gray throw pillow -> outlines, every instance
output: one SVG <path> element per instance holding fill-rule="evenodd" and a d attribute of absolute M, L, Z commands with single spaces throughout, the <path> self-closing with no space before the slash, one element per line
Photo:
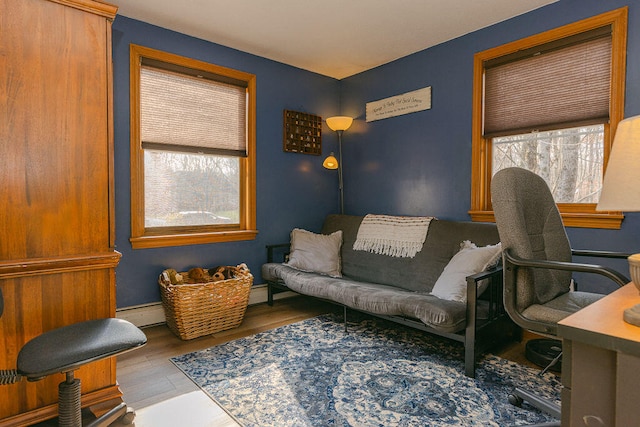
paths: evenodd
<path fill-rule="evenodd" d="M 311 272 L 327 275 L 333 277 L 342 277 L 341 270 L 341 260 L 340 253 L 342 242 L 342 231 L 339 230 L 329 235 L 318 234 L 308 231 L 295 228 L 291 234 L 291 244 L 289 260 L 286 264 L 291 267 L 302 271 Z"/>

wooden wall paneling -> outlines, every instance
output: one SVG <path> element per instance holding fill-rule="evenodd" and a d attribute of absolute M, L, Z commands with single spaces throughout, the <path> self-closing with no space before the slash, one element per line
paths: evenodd
<path fill-rule="evenodd" d="M 0 73 L 3 89 L 0 93 L 0 151 L 4 154 L 0 159 L 0 206 L 0 288 L 4 294 L 5 310 L 0 320 L 0 369 L 14 369 L 19 349 L 30 339 L 51 329 L 83 320 L 115 316 L 115 272 L 120 256 L 114 249 L 112 73 L 111 66 L 111 27 L 117 8 L 106 3 L 90 0 L 1 0 L 0 5 Z M 55 375 L 34 383 L 24 382 L 0 387 L 0 426 L 28 425 L 56 416 L 57 386 L 64 376 Z M 83 387 L 83 407 L 121 397 L 116 382 L 116 364 L 113 358 L 85 366 L 77 372 Z"/>
<path fill-rule="evenodd" d="M 0 245 L 0 259 L 45 257 L 73 253 L 100 252 L 109 247 L 108 143 L 107 114 L 108 97 L 106 23 L 103 18 L 44 0 L 5 0 L 3 13 L 2 38 L 6 43 L 3 47 L 7 58 L 6 79 L 8 83 L 6 125 L 0 139 L 7 168 L 0 168 L 0 179 L 11 190 L 2 194 L 4 221 L 11 233 L 10 245 Z"/>

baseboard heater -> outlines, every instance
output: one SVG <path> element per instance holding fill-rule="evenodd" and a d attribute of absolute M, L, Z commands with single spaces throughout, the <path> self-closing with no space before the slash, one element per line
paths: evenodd
<path fill-rule="evenodd" d="M 129 321 L 139 327 L 147 327 L 165 323 L 166 321 L 164 309 L 160 301 L 155 303 L 145 304 L 121 308 L 116 310 L 116 317 Z M 267 302 L 267 284 L 255 285 L 251 288 L 248 305 L 252 305 Z M 297 295 L 295 292 L 285 292 L 277 295 L 274 299 L 279 299 L 286 298 Z"/>

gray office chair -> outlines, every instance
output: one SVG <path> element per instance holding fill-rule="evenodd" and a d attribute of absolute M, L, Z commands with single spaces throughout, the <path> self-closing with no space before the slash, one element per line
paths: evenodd
<path fill-rule="evenodd" d="M 588 256 L 618 258 L 626 258 L 629 254 L 599 251 L 580 251 L 572 250 L 557 207 L 547 183 L 539 176 L 527 170 L 519 168 L 507 168 L 496 173 L 492 179 L 491 186 L 492 205 L 503 250 L 504 280 L 504 307 L 511 319 L 520 327 L 551 338 L 557 336 L 557 322 L 602 297 L 603 295 L 572 290 L 572 272 L 599 273 L 622 287 L 630 281 L 621 274 L 607 267 L 573 262 L 573 256 Z M 559 419 L 560 407 L 525 390 L 517 389 L 509 399 L 511 403 L 518 405 L 525 401 Z M 556 361 L 562 355 L 559 351 Z M 561 348 L 559 340 L 557 346 Z"/>
<path fill-rule="evenodd" d="M 81 386 L 80 379 L 74 377 L 75 370 L 88 363 L 111 357 L 142 346 L 146 343 L 147 339 L 144 333 L 134 325 L 123 319 L 107 318 L 84 321 L 48 331 L 32 339 L 23 346 L 18 354 L 16 370 L 0 370 L 0 385 L 11 384 L 25 378 L 29 381 L 37 381 L 51 374 L 64 373 L 66 377 L 58 386 L 58 422 L 60 427 L 82 427 L 81 396 Z M 134 421 L 135 413 L 122 402 L 96 419 L 90 422 L 89 426 L 94 427 L 108 426 L 118 419 L 127 425 Z M 4 299 L 0 288 L 0 318 L 4 307 Z"/>

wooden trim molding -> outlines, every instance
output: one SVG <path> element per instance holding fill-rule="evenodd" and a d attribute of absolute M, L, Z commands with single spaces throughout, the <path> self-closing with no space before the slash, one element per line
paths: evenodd
<path fill-rule="evenodd" d="M 133 249 L 141 249 L 170 246 L 181 246 L 197 244 L 250 240 L 254 240 L 259 231 L 256 230 L 240 230 L 238 231 L 226 231 L 206 233 L 173 234 L 155 235 L 147 235 L 134 238 L 129 238 Z"/>
<path fill-rule="evenodd" d="M 256 76 L 251 74 L 137 45 L 130 45 L 130 139 L 131 191 L 131 234 L 130 241 L 133 249 L 137 249 L 246 240 L 254 240 L 257 233 L 256 208 Z M 164 229 L 160 227 L 152 229 L 145 228 L 144 171 L 144 154 L 140 137 L 140 68 L 143 58 L 220 76 L 246 83 L 248 105 L 247 110 L 248 125 L 247 130 L 247 157 L 240 158 L 240 213 L 239 224 L 210 227 L 193 227 L 183 230 L 168 227 Z"/>
<path fill-rule="evenodd" d="M 628 8 L 623 7 L 597 16 L 480 52 L 474 56 L 472 108 L 472 161 L 471 184 L 471 207 L 468 213 L 473 221 L 486 222 L 494 221 L 491 203 L 490 188 L 492 173 L 491 140 L 483 137 L 483 95 L 484 65 L 486 61 L 604 26 L 611 25 L 612 31 L 612 64 L 609 123 L 605 125 L 604 136 L 604 167 L 605 171 L 613 142 L 613 138 L 618 122 L 624 118 L 624 110 Z M 624 216 L 621 212 L 595 212 L 595 204 L 558 204 L 565 226 L 592 228 L 606 228 L 619 229 Z"/>
<path fill-rule="evenodd" d="M 69 256 L 54 258 L 49 258 L 18 260 L 0 261 L 0 279 L 5 279 L 47 274 L 56 274 L 77 271 L 81 271 L 105 269 L 115 269 L 119 263 L 121 256 L 120 252 L 115 251 L 111 252 L 98 254 L 86 254 L 75 256 Z"/>
<path fill-rule="evenodd" d="M 114 20 L 118 9 L 118 7 L 101 1 L 100 2 L 91 0 L 48 0 L 50 1 L 64 5 L 101 16 L 102 16 L 112 21 Z"/>

